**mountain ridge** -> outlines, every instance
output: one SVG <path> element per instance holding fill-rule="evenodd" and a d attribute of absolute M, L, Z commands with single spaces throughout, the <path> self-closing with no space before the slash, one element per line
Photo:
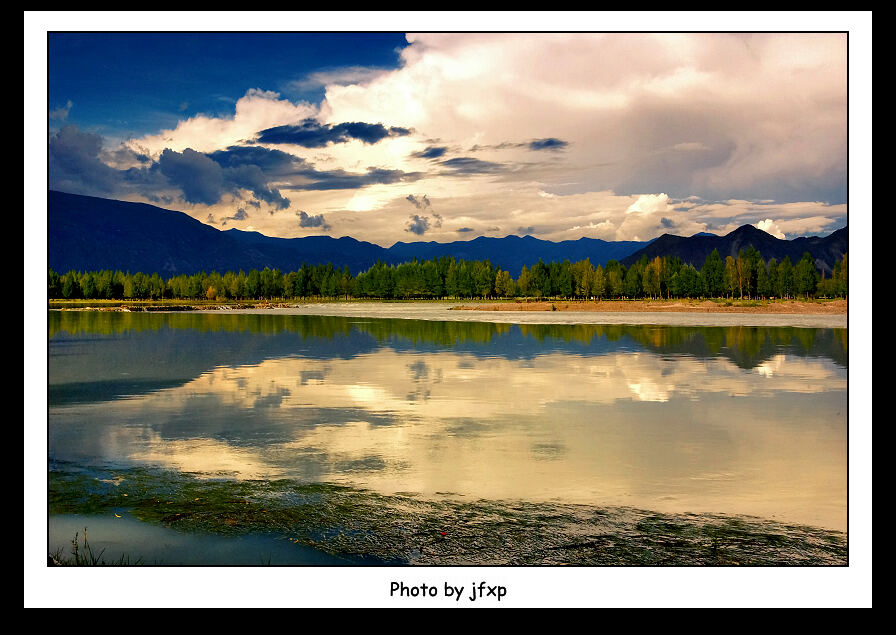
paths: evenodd
<path fill-rule="evenodd" d="M 670 234 L 663 234 L 648 245 L 623 258 L 620 262 L 628 266 L 644 257 L 651 260 L 657 256 L 677 257 L 698 269 L 702 268 L 707 256 L 716 248 L 723 260 L 729 255 L 736 258 L 739 252 L 752 246 L 759 251 L 766 262 L 772 258 L 780 261 L 788 256 L 794 265 L 806 252 L 810 253 L 818 269 L 829 275 L 837 261 L 842 259 L 848 248 L 848 227 L 841 228 L 824 237 L 799 237 L 791 240 L 779 239 L 749 224 L 745 224 L 723 236 L 700 233 L 687 237 Z"/>
<path fill-rule="evenodd" d="M 585 237 L 556 243 L 529 236 L 481 237 L 444 243 L 433 241 L 397 242 L 388 248 L 351 237 L 312 236 L 292 238 L 280 238 L 234 228 L 218 230 L 182 212 L 148 204 L 85 196 L 48 190 L 48 266 L 58 272 L 112 270 L 153 273 L 167 276 L 215 271 L 220 272 L 270 268 L 290 272 L 304 264 L 331 264 L 338 269 L 347 266 L 354 275 L 368 269 L 378 261 L 390 264 L 448 256 L 468 260 L 486 260 L 517 277 L 523 265 L 530 267 L 538 261 L 590 260 L 595 266 L 614 259 L 628 265 L 644 256 L 677 255 L 699 268 L 712 249 L 718 247 L 723 259 L 730 253 L 736 257 L 739 246 L 754 242 L 766 260 L 779 252 L 799 254 L 790 258 L 795 261 L 808 250 L 823 269 L 830 269 L 845 249 L 846 227 L 841 242 L 814 237 L 782 241 L 747 224 L 724 237 L 702 233 L 687 238 L 668 234 L 650 241 L 609 241 Z M 766 250 L 769 240 L 790 245 L 786 249 Z"/>
<path fill-rule="evenodd" d="M 303 264 L 332 264 L 339 269 L 347 265 L 353 274 L 366 270 L 379 261 L 391 264 L 449 256 L 457 259 L 486 260 L 517 277 L 523 265 L 531 266 L 538 261 L 591 259 L 594 264 L 604 264 L 611 259 L 619 260 L 648 243 L 631 241 L 612 242 L 586 238 L 571 241 L 553 242 L 526 236 L 509 235 L 503 238 L 480 236 L 472 240 L 440 243 L 434 241 L 398 242 L 387 248 L 351 237 L 312 236 L 293 238 L 280 238 L 235 228 L 220 230 L 205 224 L 182 212 L 160 208 L 152 205 L 65 193 L 49 190 L 48 195 L 48 265 L 57 272 L 107 269 L 173 275 L 215 270 L 219 272 L 269 268 L 291 272 Z"/>

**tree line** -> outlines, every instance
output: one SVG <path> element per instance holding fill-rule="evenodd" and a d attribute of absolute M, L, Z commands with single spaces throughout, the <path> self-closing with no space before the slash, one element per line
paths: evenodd
<path fill-rule="evenodd" d="M 735 298 L 739 299 L 847 297 L 847 254 L 835 264 L 829 277 L 820 272 L 808 251 L 795 265 L 789 258 L 764 260 L 753 245 L 723 260 L 715 249 L 699 269 L 677 257 L 643 258 L 627 267 L 615 260 L 594 266 L 589 260 L 538 262 L 530 267 L 524 266 L 517 277 L 485 260 L 470 261 L 447 256 L 393 265 L 379 261 L 367 270 L 353 276 L 347 267 L 303 264 L 298 270 L 284 273 L 278 269 L 184 274 L 163 278 L 157 273 L 148 274 L 106 270 L 89 272 L 71 271 L 60 275 L 49 268 L 48 291 L 49 299 L 128 299 L 241 300 L 370 298 L 375 299 L 468 299 L 527 298 L 588 299 L 691 298 Z"/>

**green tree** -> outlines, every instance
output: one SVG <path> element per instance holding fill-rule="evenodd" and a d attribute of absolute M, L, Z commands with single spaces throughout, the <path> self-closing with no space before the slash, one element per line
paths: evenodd
<path fill-rule="evenodd" d="M 705 285 L 705 293 L 707 297 L 720 297 L 724 294 L 726 289 L 725 278 L 725 264 L 722 260 L 717 249 L 714 249 L 707 257 L 701 270 L 701 274 Z"/>
<path fill-rule="evenodd" d="M 810 295 L 814 295 L 818 281 L 818 273 L 813 257 L 807 252 L 805 252 L 795 267 L 794 276 L 795 290 L 797 294 L 804 295 L 807 300 Z"/>

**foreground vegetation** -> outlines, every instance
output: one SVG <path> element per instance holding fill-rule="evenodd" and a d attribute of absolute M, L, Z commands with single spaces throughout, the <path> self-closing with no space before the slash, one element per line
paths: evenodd
<path fill-rule="evenodd" d="M 93 272 L 70 271 L 62 274 L 48 270 L 48 299 L 231 301 L 324 298 L 381 299 L 510 298 L 521 297 L 579 299 L 691 298 L 765 299 L 772 298 L 823 298 L 846 297 L 848 289 L 847 256 L 835 264 L 832 276 L 825 279 L 808 252 L 794 265 L 787 256 L 780 262 L 763 260 L 760 253 L 753 246 L 723 260 L 715 249 L 699 270 L 677 258 L 657 257 L 649 261 L 645 257 L 628 267 L 614 260 L 595 266 L 588 260 L 544 263 L 540 260 L 530 268 L 524 266 L 517 278 L 486 261 L 457 260 L 449 256 L 388 266 L 381 262 L 354 276 L 347 267 L 338 270 L 331 265 L 310 265 L 304 262 L 298 270 L 286 273 L 270 269 L 220 273 L 183 274 L 163 279 L 158 273 L 146 274 L 106 270 Z"/>
<path fill-rule="evenodd" d="M 448 496 L 428 500 L 412 492 L 389 495 L 329 484 L 305 484 L 290 480 L 244 481 L 199 478 L 190 475 L 144 469 L 85 471 L 75 468 L 49 472 L 49 513 L 108 514 L 124 508 L 141 520 L 185 531 L 237 536 L 259 532 L 280 534 L 284 539 L 353 561 L 385 564 L 468 565 L 847 565 L 847 542 L 845 533 L 748 517 L 705 514 L 667 514 L 627 508 L 496 500 L 461 501 Z"/>
<path fill-rule="evenodd" d="M 105 548 L 95 553 L 87 538 L 87 527 L 84 527 L 83 539 L 79 538 L 79 533 L 76 532 L 72 541 L 70 550 L 67 554 L 61 548 L 48 555 L 48 566 L 114 566 L 137 565 L 143 564 L 143 559 L 139 558 L 132 562 L 129 556 L 123 555 L 116 560 L 108 560 L 104 559 Z"/>

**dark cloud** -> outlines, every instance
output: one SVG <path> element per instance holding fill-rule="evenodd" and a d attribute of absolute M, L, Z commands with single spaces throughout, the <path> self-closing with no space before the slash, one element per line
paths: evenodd
<path fill-rule="evenodd" d="M 430 146 L 419 152 L 412 153 L 412 156 L 417 158 L 434 159 L 441 157 L 447 152 L 448 148 L 444 146 Z"/>
<path fill-rule="evenodd" d="M 308 182 L 294 184 L 282 187 L 295 190 L 307 190 L 314 191 L 344 189 L 358 189 L 375 184 L 386 184 L 415 181 L 421 178 L 424 174 L 417 172 L 410 173 L 399 170 L 392 170 L 380 168 L 368 168 L 366 173 L 354 173 L 341 170 L 319 171 L 312 168 L 292 172 L 293 176 L 304 177 Z"/>
<path fill-rule="evenodd" d="M 244 208 L 238 208 L 233 216 L 225 217 L 222 218 L 222 226 L 226 226 L 228 220 L 242 221 L 248 219 L 249 217 L 248 213 L 246 212 Z"/>
<path fill-rule="evenodd" d="M 545 150 L 560 150 L 565 148 L 569 145 L 568 142 L 555 138 L 545 138 L 541 139 L 532 140 L 528 145 L 528 149 L 536 151 Z"/>
<path fill-rule="evenodd" d="M 480 160 L 472 157 L 458 157 L 439 162 L 440 165 L 450 169 L 444 174 L 469 174 L 492 173 L 501 171 L 505 168 L 500 164 L 492 162 Z"/>
<path fill-rule="evenodd" d="M 305 163 L 303 159 L 277 149 L 269 149 L 258 146 L 230 146 L 225 150 L 219 150 L 206 155 L 224 168 L 232 168 L 250 165 L 257 166 L 269 175 L 279 175 L 287 174 Z"/>
<path fill-rule="evenodd" d="M 526 227 L 518 227 L 517 229 L 517 233 L 523 235 L 534 234 L 535 230 L 534 226 L 530 226 Z"/>
<path fill-rule="evenodd" d="M 213 215 L 210 213 L 209 213 L 205 223 L 212 224 L 216 224 L 216 222 Z"/>
<path fill-rule="evenodd" d="M 64 127 L 50 138 L 48 162 L 49 176 L 49 184 L 50 188 L 85 194 L 104 194 L 114 192 L 118 187 L 121 177 L 120 172 L 102 162 L 99 157 L 104 142 L 100 135 L 81 131 L 76 127 L 70 125 Z"/>
<path fill-rule="evenodd" d="M 248 165 L 224 169 L 225 176 L 235 188 L 250 190 L 256 198 L 273 206 L 278 209 L 285 209 L 289 207 L 290 201 L 281 195 L 278 189 L 270 188 L 267 184 L 268 179 L 259 167 L 255 165 Z"/>
<path fill-rule="evenodd" d="M 104 163 L 99 157 L 106 153 L 112 160 L 129 163 L 150 161 L 146 155 L 124 148 L 108 153 L 102 152 L 103 140 L 100 135 L 79 131 L 75 126 L 67 126 L 51 137 L 49 143 L 49 186 L 53 189 L 97 196 L 139 194 L 154 202 L 160 202 L 165 192 L 177 187 L 186 203 L 212 205 L 218 203 L 227 193 L 239 197 L 244 189 L 252 193 L 253 199 L 245 203 L 259 209 L 262 201 L 277 209 L 286 209 L 291 202 L 279 190 L 268 185 L 271 180 L 294 182 L 287 189 L 313 191 L 363 188 L 369 185 L 417 181 L 424 173 L 372 167 L 361 173 L 338 170 L 319 170 L 304 160 L 282 151 L 253 146 L 234 146 L 210 153 L 201 153 L 189 148 L 180 153 L 169 149 L 163 150 L 157 162 L 124 170 L 118 170 Z M 360 135 L 361 131 L 352 127 L 352 134 Z M 168 196 L 166 204 L 174 201 Z"/>
<path fill-rule="evenodd" d="M 474 231 L 474 229 L 470 227 L 463 227 L 456 230 L 459 233 L 465 233 Z"/>
<path fill-rule="evenodd" d="M 488 232 L 498 232 L 500 231 L 500 227 L 496 226 L 491 226 L 493 227 L 489 227 L 485 230 Z"/>
<path fill-rule="evenodd" d="M 300 227 L 307 228 L 320 228 L 324 231 L 329 231 L 331 227 L 326 221 L 323 214 L 313 215 L 309 215 L 304 211 L 300 211 L 295 215 L 299 216 L 299 221 Z"/>
<path fill-rule="evenodd" d="M 432 210 L 432 205 L 426 195 L 419 197 L 412 194 L 405 198 L 410 202 L 419 210 Z M 432 227 L 441 229 L 443 218 L 439 213 L 432 212 L 432 217 L 434 221 Z M 426 222 L 426 228 L 429 228 L 429 221 L 428 217 L 422 217 Z M 415 230 L 411 229 L 414 233 L 418 233 Z M 415 220 L 421 217 L 415 216 Z"/>
<path fill-rule="evenodd" d="M 420 198 L 412 194 L 406 197 L 406 201 L 407 200 L 413 204 L 417 209 L 425 209 L 431 207 L 431 204 L 426 195 L 424 195 Z"/>
<path fill-rule="evenodd" d="M 217 203 L 226 192 L 225 181 L 221 166 L 203 154 L 189 148 L 185 149 L 183 153 L 178 153 L 166 148 L 161 154 L 158 162 L 161 171 L 169 180 L 173 184 L 180 188 L 183 193 L 184 200 L 190 203 L 200 203 L 210 205 Z"/>
<path fill-rule="evenodd" d="M 661 225 L 666 228 L 672 228 L 674 225 L 674 221 L 668 218 L 664 217 L 660 220 Z"/>
<path fill-rule="evenodd" d="M 419 235 L 423 235 L 430 227 L 429 217 L 422 217 L 418 215 L 413 215 L 406 225 L 405 231 Z"/>
<path fill-rule="evenodd" d="M 163 150 L 158 162 L 159 168 L 172 184 L 180 188 L 186 202 L 210 205 L 218 203 L 225 194 L 237 194 L 240 189 L 249 190 L 258 199 L 282 210 L 289 206 L 289 200 L 282 196 L 277 189 L 269 188 L 267 184 L 268 178 L 257 164 L 236 161 L 227 167 L 203 153 L 187 148 L 181 153 L 167 149 Z M 237 155 L 230 154 L 231 159 Z"/>
<path fill-rule="evenodd" d="M 298 125 L 285 125 L 270 128 L 259 132 L 256 139 L 258 143 L 293 144 L 309 148 L 319 148 L 335 143 L 345 143 L 355 139 L 367 144 L 374 144 L 388 137 L 405 136 L 411 133 L 409 129 L 400 127 L 393 127 L 387 128 L 381 124 L 372 124 L 360 122 L 351 122 L 334 125 L 322 124 L 313 119 L 307 119 Z"/>
<path fill-rule="evenodd" d="M 568 147 L 569 142 L 556 138 L 543 138 L 539 139 L 534 139 L 528 142 L 511 142 L 509 141 L 494 145 L 475 145 L 469 149 L 474 152 L 485 150 L 523 148 L 535 151 L 548 150 L 560 150 Z"/>

